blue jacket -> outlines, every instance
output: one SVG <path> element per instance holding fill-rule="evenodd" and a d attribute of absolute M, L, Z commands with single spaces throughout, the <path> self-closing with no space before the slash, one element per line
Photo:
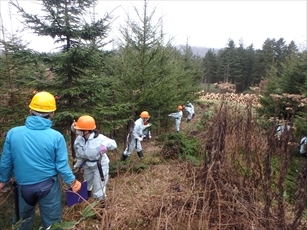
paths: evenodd
<path fill-rule="evenodd" d="M 21 185 L 25 185 L 37 183 L 46 180 L 55 175 L 60 174 L 66 184 L 71 184 L 75 178 L 68 164 L 68 154 L 65 140 L 62 134 L 51 128 L 52 124 L 52 121 L 38 116 L 31 116 L 27 117 L 25 126 L 14 127 L 7 134 L 3 149 L 0 165 L 0 182 L 7 182 L 11 177 L 13 173 L 16 181 Z"/>

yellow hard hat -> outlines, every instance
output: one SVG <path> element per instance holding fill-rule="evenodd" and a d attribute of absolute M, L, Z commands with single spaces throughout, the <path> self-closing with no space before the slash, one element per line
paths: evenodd
<path fill-rule="evenodd" d="M 33 110 L 40 112 L 52 112 L 56 110 L 56 104 L 54 96 L 48 92 L 42 91 L 43 92 L 39 92 L 34 95 L 30 103 L 29 108 L 31 108 Z"/>
<path fill-rule="evenodd" d="M 88 115 L 84 115 L 80 117 L 77 121 L 74 127 L 74 129 L 79 130 L 93 130 L 97 127 L 96 126 L 94 118 Z"/>

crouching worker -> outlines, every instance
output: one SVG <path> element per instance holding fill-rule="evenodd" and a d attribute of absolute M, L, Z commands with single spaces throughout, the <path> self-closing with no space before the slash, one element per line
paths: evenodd
<path fill-rule="evenodd" d="M 39 204 L 39 208 L 42 225 L 42 229 L 46 229 L 55 223 L 60 223 L 62 218 L 62 195 L 58 175 L 60 175 L 66 184 L 70 185 L 75 193 L 81 189 L 81 183 L 76 180 L 68 164 L 68 155 L 66 142 L 62 134 L 51 128 L 52 124 L 51 120 L 56 109 L 56 104 L 54 96 L 47 92 L 39 92 L 33 96 L 29 106 L 31 115 L 26 118 L 25 126 L 14 127 L 7 134 L 3 149 L 0 165 L 0 182 L 8 182 L 13 174 L 18 184 L 14 190 L 15 200 L 15 217 L 13 223 L 14 225 L 20 219 L 24 220 L 18 230 L 25 230 L 33 229 L 32 224 L 35 213 L 36 205 Z"/>
<path fill-rule="evenodd" d="M 140 118 L 138 119 L 134 122 L 132 121 L 131 123 L 129 132 L 127 136 L 127 145 L 123 153 L 122 154 L 121 160 L 124 161 L 129 157 L 134 149 L 135 148 L 140 159 L 144 157 L 142 149 L 141 141 L 143 141 L 143 137 L 144 123 L 148 121 L 150 117 L 148 111 L 144 111 L 140 113 Z"/>
<path fill-rule="evenodd" d="M 87 188 L 89 197 L 92 193 L 94 198 L 99 199 L 103 204 L 106 199 L 106 186 L 108 182 L 109 172 L 109 163 L 110 161 L 107 155 L 107 150 L 113 150 L 117 148 L 117 144 L 115 140 L 109 138 L 100 133 L 96 128 L 96 123 L 93 117 L 86 115 L 79 118 L 71 127 L 72 131 L 78 135 L 74 143 L 74 147 L 76 155 L 77 160 L 74 166 L 74 170 L 84 168 L 84 178 L 87 182 Z"/>

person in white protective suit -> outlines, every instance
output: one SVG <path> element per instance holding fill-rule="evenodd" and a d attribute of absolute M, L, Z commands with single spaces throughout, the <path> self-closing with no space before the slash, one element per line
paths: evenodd
<path fill-rule="evenodd" d="M 183 114 L 182 109 L 184 108 L 180 105 L 177 107 L 178 111 L 179 112 L 173 113 L 168 114 L 169 117 L 175 118 L 175 120 L 176 132 L 179 133 L 180 129 L 180 125 Z"/>
<path fill-rule="evenodd" d="M 146 139 L 150 139 L 152 138 L 150 128 L 151 124 L 146 121 L 144 124 L 143 134 L 142 136 L 143 140 Z"/>
<path fill-rule="evenodd" d="M 300 155 L 306 157 L 306 152 L 307 148 L 306 150 L 307 142 L 307 136 L 304 136 L 300 141 Z"/>
<path fill-rule="evenodd" d="M 281 140 L 281 136 L 282 134 L 285 130 L 286 127 L 287 131 L 290 131 L 291 126 L 289 125 L 279 125 L 276 130 L 278 142 L 279 141 Z"/>
<path fill-rule="evenodd" d="M 108 182 L 109 172 L 109 163 L 110 161 L 107 155 L 107 150 L 113 150 L 117 148 L 117 144 L 115 140 L 109 138 L 100 133 L 96 128 L 96 124 L 94 118 L 87 115 L 85 115 L 80 117 L 77 121 L 73 123 L 71 127 L 72 131 L 76 133 L 77 137 L 74 143 L 74 147 L 76 155 L 77 160 L 74 166 L 74 171 L 77 171 L 83 168 L 83 174 L 84 178 L 87 182 L 87 188 L 89 196 L 90 196 L 92 192 L 94 198 L 98 199 L 103 202 L 105 201 L 106 197 L 106 186 Z"/>
<path fill-rule="evenodd" d="M 129 132 L 127 136 L 127 145 L 123 153 L 122 154 L 121 161 L 125 161 L 131 154 L 134 149 L 136 149 L 138 155 L 141 160 L 144 157 L 142 148 L 141 141 L 143 141 L 143 130 L 147 128 L 149 126 L 144 126 L 144 123 L 148 121 L 150 117 L 149 113 L 147 111 L 143 111 L 140 115 L 140 118 L 138 119 L 134 122 L 132 121 L 131 123 Z"/>
<path fill-rule="evenodd" d="M 191 121 L 192 118 L 194 118 L 194 113 L 195 115 L 194 108 L 194 107 L 191 102 L 187 101 L 186 106 L 185 104 L 184 108 L 187 112 L 188 113 L 187 122 Z"/>

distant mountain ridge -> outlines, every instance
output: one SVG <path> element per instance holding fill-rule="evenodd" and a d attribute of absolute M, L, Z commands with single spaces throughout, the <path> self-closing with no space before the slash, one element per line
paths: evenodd
<path fill-rule="evenodd" d="M 209 50 L 210 48 L 205 47 L 201 47 L 191 46 L 191 51 L 192 49 L 193 54 L 201 57 L 204 57 Z"/>
<path fill-rule="evenodd" d="M 190 46 L 193 54 L 201 57 L 204 57 L 209 50 L 211 49 L 215 51 L 218 51 L 218 49 L 214 48 L 201 47 L 197 46 Z M 179 48 L 183 47 L 182 44 L 181 46 L 177 46 L 177 48 Z"/>

